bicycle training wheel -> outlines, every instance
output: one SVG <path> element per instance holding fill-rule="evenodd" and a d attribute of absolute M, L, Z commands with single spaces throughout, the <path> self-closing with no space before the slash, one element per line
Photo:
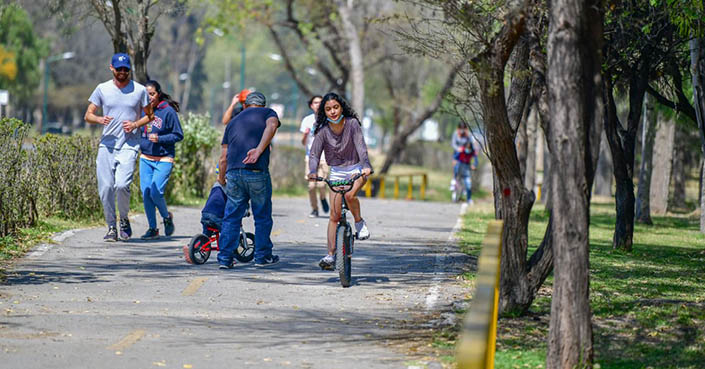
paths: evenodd
<path fill-rule="evenodd" d="M 254 257 L 255 235 L 249 232 L 245 232 L 245 237 L 240 236 L 240 241 L 236 250 L 235 249 L 234 258 L 240 262 L 245 263 L 252 261 Z"/>
<path fill-rule="evenodd" d="M 336 231 L 336 268 L 339 273 L 340 280 L 342 287 L 349 287 L 351 283 L 351 265 L 350 242 L 352 242 L 352 232 L 349 225 L 345 226 L 339 226 Z"/>
<path fill-rule="evenodd" d="M 195 264 L 204 264 L 208 259 L 210 255 L 211 251 L 206 245 L 210 242 L 210 238 L 202 234 L 198 234 L 191 239 L 189 246 L 189 254 L 191 261 Z"/>

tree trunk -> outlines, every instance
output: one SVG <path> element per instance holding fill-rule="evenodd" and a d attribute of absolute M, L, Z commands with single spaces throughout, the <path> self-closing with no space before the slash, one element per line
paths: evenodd
<path fill-rule="evenodd" d="M 645 103 L 644 122 L 642 129 L 642 145 L 641 162 L 637 192 L 636 211 L 636 221 L 642 223 L 650 225 L 653 224 L 650 215 L 650 204 L 651 182 L 653 163 L 652 164 L 654 141 L 655 143 L 657 115 L 653 99 L 648 94 L 644 98 Z"/>
<path fill-rule="evenodd" d="M 526 271 L 526 260 L 528 241 L 528 223 L 530 211 L 534 200 L 533 194 L 524 188 L 523 180 L 520 175 L 520 168 L 514 143 L 515 133 L 510 124 L 504 91 L 504 70 L 510 54 L 524 28 L 525 22 L 525 13 L 521 10 L 507 16 L 503 27 L 489 48 L 478 55 L 471 63 L 478 76 L 482 113 L 486 128 L 485 132 L 488 152 L 495 174 L 496 214 L 504 220 L 502 239 L 503 246 L 502 250 L 499 307 L 501 313 L 526 311 L 534 298 Z"/>
<path fill-rule="evenodd" d="M 685 198 L 686 184 L 686 167 L 685 163 L 686 159 L 685 151 L 683 145 L 687 139 L 687 135 L 683 130 L 683 128 L 676 124 L 675 129 L 675 143 L 673 149 L 673 163 L 671 172 L 673 187 L 672 198 L 668 208 L 683 210 L 686 206 Z"/>
<path fill-rule="evenodd" d="M 650 201 L 651 212 L 656 215 L 661 215 L 666 214 L 670 189 L 670 182 L 672 167 L 672 159 L 674 142 L 675 124 L 670 118 L 667 120 L 660 119 L 657 126 L 652 163 L 653 163 L 653 172 L 651 180 Z"/>
<path fill-rule="evenodd" d="M 694 105 L 696 113 L 696 118 L 700 134 L 701 142 L 701 152 L 705 160 L 705 37 L 694 38 L 690 41 L 691 55 L 691 72 L 693 89 Z M 705 197 L 701 188 L 700 199 L 700 229 L 701 233 L 705 233 Z"/>
<path fill-rule="evenodd" d="M 599 157 L 597 165 L 595 182 L 594 185 L 594 194 L 600 196 L 612 197 L 613 173 L 613 168 L 611 155 L 608 143 L 604 131 L 601 136 Z"/>
<path fill-rule="evenodd" d="M 593 359 L 593 341 L 589 295 L 589 220 L 590 190 L 594 176 L 601 124 L 601 57 L 602 23 L 601 4 L 600 0 L 554 0 L 551 4 L 548 43 L 548 75 L 549 105 L 551 112 L 551 132 L 549 136 L 553 153 L 552 166 L 557 171 L 552 178 L 552 213 L 554 220 L 552 231 L 554 246 L 554 279 L 546 365 L 546 369 L 591 368 Z"/>
<path fill-rule="evenodd" d="M 358 113 L 361 118 L 364 116 L 364 71 L 362 51 L 360 40 L 356 27 L 353 21 L 353 4 L 354 0 L 341 0 L 337 2 L 343 28 L 348 42 L 348 46 L 350 55 L 351 71 L 352 78 L 351 83 L 351 104 L 354 110 Z"/>
<path fill-rule="evenodd" d="M 630 252 L 632 250 L 635 207 L 635 199 L 633 179 L 634 161 L 637 129 L 641 118 L 641 111 L 648 80 L 648 73 L 642 72 L 634 72 L 629 82 L 629 113 L 627 119 L 627 129 L 623 130 L 616 111 L 616 105 L 613 94 L 613 87 L 611 81 L 607 80 L 605 92 L 608 107 L 606 111 L 605 128 L 612 155 L 614 167 L 614 175 L 616 183 L 616 222 L 613 240 L 613 248 Z M 641 65 L 644 69 L 649 65 L 649 61 L 642 61 Z"/>
<path fill-rule="evenodd" d="M 533 191 L 535 186 L 537 154 L 538 147 L 537 134 L 537 124 L 538 114 L 535 108 L 531 108 L 526 123 L 527 148 L 526 167 L 524 178 L 524 182 L 525 186 L 528 190 Z"/>

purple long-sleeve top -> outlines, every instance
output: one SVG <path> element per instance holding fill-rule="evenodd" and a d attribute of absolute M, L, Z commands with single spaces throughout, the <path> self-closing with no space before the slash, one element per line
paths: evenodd
<path fill-rule="evenodd" d="M 309 173 L 316 173 L 322 152 L 324 152 L 327 164 L 330 166 L 347 166 L 359 164 L 364 168 L 372 168 L 368 156 L 367 148 L 361 127 L 357 119 L 350 117 L 346 117 L 342 133 L 338 135 L 333 132 L 329 125 L 325 125 L 320 131 L 315 133 L 314 140 L 309 155 Z"/>

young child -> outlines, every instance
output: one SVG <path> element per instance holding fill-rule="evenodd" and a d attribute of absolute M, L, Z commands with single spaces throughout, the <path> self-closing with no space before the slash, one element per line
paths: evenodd
<path fill-rule="evenodd" d="M 203 234 L 210 237 L 213 233 L 207 229 L 210 228 L 214 228 L 220 230 L 227 200 L 227 196 L 221 184 L 217 180 L 212 187 L 205 205 L 201 213 L 201 223 L 203 227 Z M 216 166 L 216 174 L 218 173 L 218 169 Z"/>

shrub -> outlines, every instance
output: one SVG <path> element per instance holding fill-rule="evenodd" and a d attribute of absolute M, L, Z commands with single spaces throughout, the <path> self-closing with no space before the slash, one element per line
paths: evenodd
<path fill-rule="evenodd" d="M 184 138 L 181 142 L 176 144 L 175 162 L 171 177 L 171 184 L 167 189 L 167 196 L 171 201 L 177 193 L 200 197 L 204 197 L 208 191 L 207 183 L 210 168 L 209 164 L 212 160 L 212 166 L 215 167 L 215 161 L 211 159 L 213 149 L 219 146 L 222 135 L 220 131 L 213 127 L 210 123 L 210 116 L 189 113 L 180 117 Z"/>
<path fill-rule="evenodd" d="M 36 199 L 32 196 L 31 188 L 32 184 L 32 171 L 27 163 L 28 151 L 22 148 L 30 128 L 28 125 L 16 119 L 3 118 L 0 122 L 0 166 L 0 238 L 15 233 L 18 228 L 36 225 L 37 217 Z"/>
<path fill-rule="evenodd" d="M 97 190 L 96 165 L 98 142 L 97 138 L 76 136 L 62 136 L 50 134 L 39 137 L 36 141 L 30 167 L 37 173 L 35 193 L 40 214 L 46 216 L 57 216 L 69 219 L 79 219 L 88 218 L 101 213 L 102 207 Z"/>

